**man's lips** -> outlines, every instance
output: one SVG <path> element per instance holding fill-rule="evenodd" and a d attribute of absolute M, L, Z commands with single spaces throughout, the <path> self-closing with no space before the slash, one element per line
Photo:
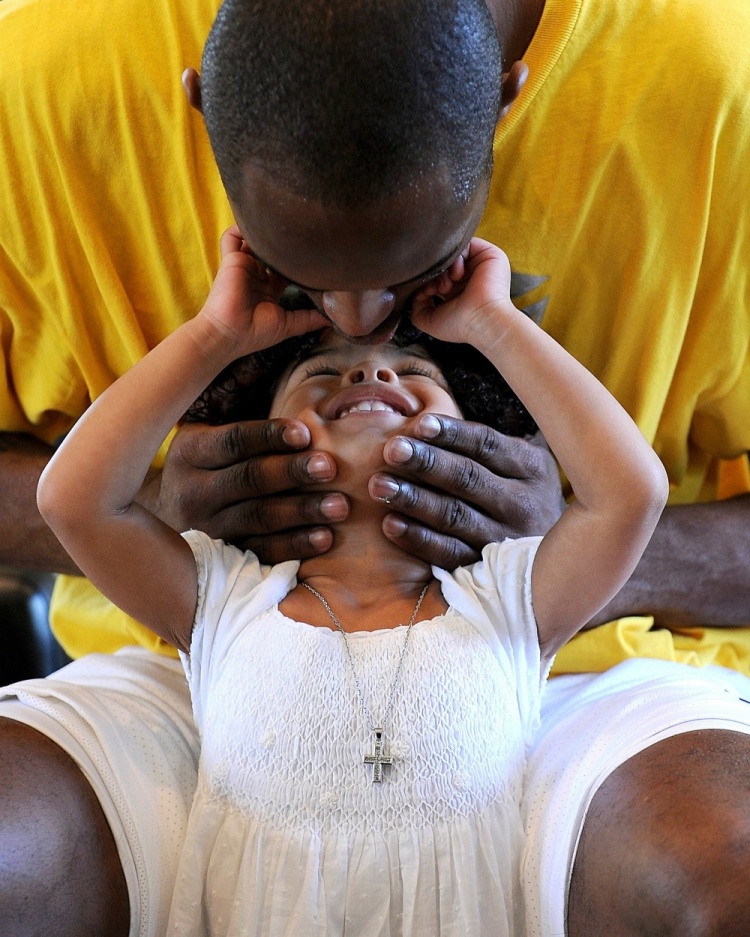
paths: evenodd
<path fill-rule="evenodd" d="M 358 345 L 371 345 L 383 344 L 391 340 L 399 325 L 403 315 L 403 310 L 396 311 L 369 333 L 362 335 L 352 335 L 341 328 L 338 324 L 334 323 L 326 313 L 319 310 L 324 317 L 328 320 L 336 333 L 350 343 Z"/>
<path fill-rule="evenodd" d="M 420 407 L 418 401 L 409 394 L 388 384 L 370 381 L 356 384 L 342 390 L 328 402 L 323 415 L 327 420 L 338 420 L 352 412 L 394 412 L 407 417 L 412 416 L 419 412 Z M 371 409 L 365 409 L 369 402 Z"/>

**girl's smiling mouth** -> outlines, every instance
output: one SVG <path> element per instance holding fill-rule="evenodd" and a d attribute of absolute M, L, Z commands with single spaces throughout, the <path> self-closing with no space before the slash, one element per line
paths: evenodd
<path fill-rule="evenodd" d="M 330 420 L 338 420 L 354 414 L 393 413 L 406 417 L 414 416 L 422 408 L 415 397 L 398 387 L 380 381 L 366 381 L 344 388 L 331 399 L 324 409 L 323 415 Z"/>

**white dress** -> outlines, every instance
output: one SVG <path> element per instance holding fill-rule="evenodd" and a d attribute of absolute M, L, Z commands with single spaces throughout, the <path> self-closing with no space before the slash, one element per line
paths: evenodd
<path fill-rule="evenodd" d="M 190 656 L 183 657 L 202 743 L 199 781 L 179 870 L 168 935 L 223 935 L 255 937 L 437 937 L 522 935 L 523 929 L 518 867 L 524 837 L 519 807 L 527 748 L 538 724 L 542 675 L 537 634 L 530 601 L 530 569 L 539 538 L 489 545 L 479 563 L 451 574 L 435 569 L 449 608 L 445 615 L 414 625 L 385 737 L 385 751 L 394 759 L 377 785 L 363 756 L 373 752 L 373 736 L 363 714 L 341 636 L 336 630 L 292 621 L 281 614 L 277 604 L 296 583 L 296 561 L 265 568 L 251 555 L 192 531 L 185 535 L 197 558 L 200 592 Z M 348 640 L 366 701 L 376 722 L 383 714 L 406 636 L 403 627 L 353 633 Z"/>

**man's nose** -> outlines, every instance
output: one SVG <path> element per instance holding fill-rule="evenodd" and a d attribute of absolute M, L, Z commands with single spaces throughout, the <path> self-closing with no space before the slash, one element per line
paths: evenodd
<path fill-rule="evenodd" d="M 395 299 L 393 292 L 385 290 L 372 290 L 353 292 L 324 292 L 322 298 L 323 310 L 340 332 L 351 337 L 361 337 L 369 334 L 385 321 L 394 309 Z"/>

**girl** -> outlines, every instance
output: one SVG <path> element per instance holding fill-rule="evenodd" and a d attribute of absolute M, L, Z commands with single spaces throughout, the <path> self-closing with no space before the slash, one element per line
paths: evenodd
<path fill-rule="evenodd" d="M 118 605 L 178 647 L 184 662 L 202 742 L 200 778 L 170 918 L 170 934 L 273 935 L 522 935 L 524 929 L 517 870 L 523 838 L 520 807 L 525 752 L 538 720 L 540 690 L 555 651 L 617 593 L 640 558 L 666 499 L 666 473 L 632 421 L 597 381 L 510 303 L 508 260 L 495 246 L 475 238 L 447 273 L 416 295 L 412 313 L 413 325 L 441 341 L 473 345 L 502 374 L 540 426 L 577 496 L 546 536 L 488 545 L 477 564 L 448 574 L 400 551 L 380 530 L 386 506 L 369 496 L 368 482 L 383 465 L 383 445 L 413 418 L 433 412 L 462 416 L 451 387 L 424 344 L 351 345 L 327 330 L 292 360 L 271 395 L 270 416 L 296 418 L 308 424 L 312 446 L 333 453 L 337 467 L 336 489 L 348 495 L 351 508 L 328 554 L 263 568 L 254 556 L 194 531 L 179 536 L 134 500 L 163 438 L 202 389 L 234 359 L 326 325 L 316 311 L 285 312 L 276 302 L 283 284 L 257 264 L 235 228 L 222 241 L 222 263 L 204 308 L 101 396 L 69 435 L 41 478 L 38 499 L 43 515 L 85 574 Z"/>

